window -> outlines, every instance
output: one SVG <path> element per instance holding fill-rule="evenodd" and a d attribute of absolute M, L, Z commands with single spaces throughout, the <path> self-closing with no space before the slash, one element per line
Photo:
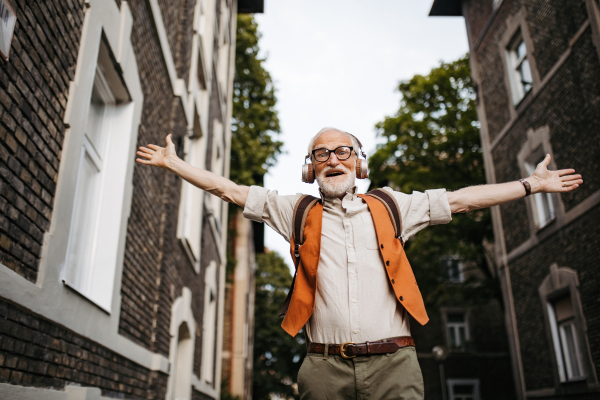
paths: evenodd
<path fill-rule="evenodd" d="M 567 268 L 559 268 L 557 264 L 553 264 L 550 268 L 550 273 L 544 280 L 539 289 L 539 293 L 544 306 L 545 317 L 549 334 L 549 339 L 554 357 L 554 362 L 557 384 L 576 381 L 583 381 L 587 379 L 594 380 L 587 372 L 591 370 L 591 364 L 584 326 L 584 322 L 579 299 L 577 274 L 574 270 Z"/>
<path fill-rule="evenodd" d="M 527 47 L 520 30 L 511 42 L 507 48 L 507 53 L 508 69 L 511 86 L 513 104 L 517 105 L 533 87 L 533 78 L 530 63 L 528 57 Z"/>
<path fill-rule="evenodd" d="M 549 193 L 536 193 L 532 195 L 533 213 L 535 224 L 538 229 L 542 228 L 555 219 L 555 211 L 551 194 Z M 524 162 L 524 166 L 528 176 L 531 176 L 540 162 L 545 158 L 545 154 L 540 145 L 532 154 L 531 153 Z"/>
<path fill-rule="evenodd" d="M 577 380 L 585 378 L 581 357 L 580 346 L 578 342 L 578 337 L 571 297 L 569 292 L 566 295 L 558 300 L 547 303 L 548 312 L 554 347 L 558 365 L 560 378 L 562 382 L 566 381 Z"/>
<path fill-rule="evenodd" d="M 448 379 L 447 381 L 449 397 L 450 400 L 480 400 L 479 391 L 479 379 Z"/>
<path fill-rule="evenodd" d="M 447 311 L 446 314 L 447 339 L 449 348 L 454 349 L 464 349 L 469 338 L 468 335 L 468 329 L 465 311 Z"/>
<path fill-rule="evenodd" d="M 180 325 L 178 330 L 177 341 L 177 350 L 173 373 L 174 377 L 174 400 L 191 400 L 191 381 L 193 358 L 193 348 L 192 339 L 186 323 L 185 322 Z"/>
<path fill-rule="evenodd" d="M 196 273 L 200 273 L 200 251 L 202 227 L 202 218 L 204 199 L 204 191 L 183 180 L 178 219 L 178 237 L 182 244 L 190 261 L 193 265 Z M 191 165 L 202 169 L 205 165 L 206 141 L 202 134 L 199 118 L 195 113 L 194 122 L 194 126 L 190 137 L 185 138 L 185 160 Z"/>
<path fill-rule="evenodd" d="M 464 279 L 462 268 L 462 263 L 458 257 L 446 257 L 442 259 L 442 269 L 445 274 L 450 282 L 457 283 L 463 283 Z"/>
<path fill-rule="evenodd" d="M 110 312 L 116 270 L 119 235 L 122 214 L 118 211 L 124 206 L 119 201 L 119 193 L 124 190 L 127 158 L 131 158 L 123 141 L 129 144 L 132 136 L 133 106 L 120 75 L 115 68 L 109 46 L 101 38 L 90 92 L 86 100 L 82 120 L 77 158 L 72 161 L 75 173 L 74 196 L 70 219 L 65 260 L 65 275 L 63 279 L 66 284 L 105 310 Z"/>
<path fill-rule="evenodd" d="M 207 383 L 212 384 L 214 379 L 215 350 L 217 306 L 217 265 L 215 261 L 211 261 L 205 272 L 205 292 L 202 350 L 201 379 Z"/>

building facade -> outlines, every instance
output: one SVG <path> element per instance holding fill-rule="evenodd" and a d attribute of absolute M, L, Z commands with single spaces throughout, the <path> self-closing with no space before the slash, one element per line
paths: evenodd
<path fill-rule="evenodd" d="M 464 16 L 471 55 L 473 79 L 477 86 L 478 114 L 488 183 L 512 181 L 529 176 L 546 154 L 552 154 L 550 169 L 573 168 L 583 176 L 584 184 L 575 191 L 562 194 L 537 194 L 492 209 L 495 238 L 495 258 L 500 270 L 506 322 L 517 396 L 521 399 L 597 399 L 600 395 L 598 369 L 600 365 L 600 314 L 597 293 L 600 286 L 597 251 L 600 246 L 600 175 L 600 5 L 598 0 L 529 1 L 509 0 L 435 0 L 430 15 Z"/>
<path fill-rule="evenodd" d="M 194 165 L 228 177 L 233 66 L 238 0 L 113 0 L 31 1 L 7 0 L 17 17 L 8 61 L 0 61 L 0 398 L 98 399 L 103 398 L 153 399 L 217 399 L 220 393 L 225 282 L 227 207 L 223 202 L 182 181 L 175 174 L 134 163 L 136 147 L 152 143 L 164 146 L 164 137 L 171 132 L 180 157 Z M 239 9 L 248 12 L 261 11 L 262 1 L 240 1 Z"/>
<path fill-rule="evenodd" d="M 472 288 L 484 284 L 484 276 L 477 266 L 464 264 L 457 258 L 442 258 L 442 270 L 446 271 L 447 281 L 438 285 L 432 290 L 426 286 L 422 287 L 424 298 L 431 303 L 426 305 L 430 319 L 425 326 L 411 322 L 411 333 L 416 341 L 417 355 L 424 379 L 425 399 L 469 400 L 510 400 L 516 398 L 512 375 L 509 349 L 502 309 L 501 300 L 493 296 L 481 297 L 481 292 L 477 301 L 464 299 L 459 293 L 465 294 L 466 284 Z M 440 292 L 444 299 L 431 302 L 431 299 L 440 297 Z M 435 354 L 441 350 L 443 354 Z"/>

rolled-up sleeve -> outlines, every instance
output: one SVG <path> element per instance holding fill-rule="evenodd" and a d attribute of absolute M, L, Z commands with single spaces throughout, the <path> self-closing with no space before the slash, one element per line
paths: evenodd
<path fill-rule="evenodd" d="M 248 195 L 243 213 L 244 217 L 257 222 L 264 222 L 278 233 L 283 236 L 286 241 L 290 241 L 292 233 L 292 223 L 294 206 L 302 194 L 290 195 L 281 196 L 274 190 L 270 190 L 257 186 L 251 186 Z"/>
<path fill-rule="evenodd" d="M 429 202 L 430 220 L 429 224 L 431 225 L 444 224 L 448 223 L 452 220 L 450 207 L 449 202 L 447 197 L 447 193 L 445 189 L 436 189 L 432 190 L 426 190 L 425 192 L 428 196 Z"/>
<path fill-rule="evenodd" d="M 402 219 L 402 237 L 404 242 L 421 230 L 430 225 L 441 224 L 447 223 L 451 221 L 451 213 L 445 189 L 426 190 L 425 192 L 414 191 L 411 195 L 400 192 L 394 191 L 387 186 L 385 189 L 392 193 L 399 206 Z"/>

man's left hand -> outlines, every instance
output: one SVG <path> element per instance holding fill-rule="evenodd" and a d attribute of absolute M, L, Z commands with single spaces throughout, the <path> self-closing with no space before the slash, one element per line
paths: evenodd
<path fill-rule="evenodd" d="M 581 175 L 573 173 L 576 171 L 573 169 L 566 169 L 554 171 L 547 170 L 547 168 L 551 160 L 550 154 L 547 154 L 545 158 L 537 166 L 532 176 L 526 179 L 531 184 L 531 193 L 546 192 L 544 193 L 563 192 L 568 192 L 577 188 L 583 181 Z"/>

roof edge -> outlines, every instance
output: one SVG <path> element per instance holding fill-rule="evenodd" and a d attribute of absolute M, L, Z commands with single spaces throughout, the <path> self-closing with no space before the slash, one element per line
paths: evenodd
<path fill-rule="evenodd" d="M 462 16 L 461 0 L 434 0 L 430 11 L 429 16 Z"/>

